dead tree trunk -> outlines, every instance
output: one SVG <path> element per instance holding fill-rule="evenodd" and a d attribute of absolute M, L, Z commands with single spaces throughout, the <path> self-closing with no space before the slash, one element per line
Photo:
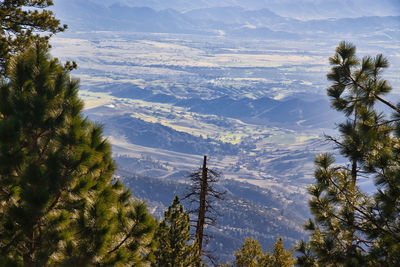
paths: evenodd
<path fill-rule="evenodd" d="M 207 164 L 207 156 L 204 156 L 202 171 L 201 181 L 200 198 L 198 217 L 196 231 L 196 239 L 198 246 L 200 257 L 202 253 L 203 240 L 204 234 L 204 227 L 206 212 L 206 196 L 208 184 L 207 177 L 208 177 Z"/>
<path fill-rule="evenodd" d="M 224 193 L 216 190 L 213 185 L 218 182 L 219 173 L 207 167 L 207 156 L 204 156 L 203 165 L 197 171 L 190 174 L 189 177 L 191 179 L 192 183 L 190 187 L 189 192 L 183 199 L 187 199 L 196 206 L 192 209 L 188 211 L 198 217 L 194 220 L 196 228 L 195 241 L 197 244 L 200 256 L 204 255 L 213 261 L 213 257 L 208 252 L 204 250 L 204 240 L 207 236 L 204 232 L 205 225 L 215 225 L 216 217 L 218 214 L 214 207 L 214 200 L 218 199 L 221 200 Z M 196 265 L 199 267 L 201 266 L 200 260 Z"/>

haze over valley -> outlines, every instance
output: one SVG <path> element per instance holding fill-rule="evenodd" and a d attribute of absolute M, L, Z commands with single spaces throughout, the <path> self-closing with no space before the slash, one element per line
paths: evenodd
<path fill-rule="evenodd" d="M 126 185 L 130 186 L 135 197 L 148 201 L 148 206 L 155 216 L 160 217 L 175 195 L 182 196 L 188 183 L 187 174 L 199 167 L 204 155 L 208 155 L 210 166 L 224 174 L 218 187 L 227 192 L 226 200 L 217 204 L 222 216 L 217 220 L 218 225 L 210 230 L 214 237 L 208 245 L 222 261 L 232 260 L 231 256 L 247 236 L 255 237 L 267 248 L 280 234 L 288 247 L 307 236 L 301 225 L 309 217 L 307 185 L 313 182 L 313 162 L 316 154 L 334 149 L 324 139 L 324 135 L 337 135 L 335 123 L 343 120 L 342 116 L 331 109 L 326 93 L 329 58 L 340 41 L 345 40 L 356 44 L 359 55 L 375 55 L 378 51 L 389 59 L 390 67 L 384 76 L 394 88 L 389 100 L 396 102 L 400 93 L 400 4 L 395 1 L 367 1 L 373 8 L 365 8 L 363 1 L 337 1 L 335 8 L 331 8 L 333 1 L 246 1 L 246 6 L 240 1 L 220 1 L 216 4 L 209 1 L 91 1 L 55 0 L 55 15 L 70 27 L 67 31 L 52 38 L 52 53 L 63 61 L 75 60 L 79 67 L 72 75 L 81 80 L 81 96 L 85 102 L 85 114 L 92 120 L 104 124 L 104 133 L 113 145 L 114 158 L 119 166 L 117 175 Z M 296 14 L 287 6 L 294 3 L 299 7 Z"/>

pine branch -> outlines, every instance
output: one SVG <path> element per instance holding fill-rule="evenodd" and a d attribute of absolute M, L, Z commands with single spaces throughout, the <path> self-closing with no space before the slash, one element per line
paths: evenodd
<path fill-rule="evenodd" d="M 328 178 L 332 184 L 333 185 L 339 190 L 346 199 L 346 203 L 348 204 L 354 209 L 363 215 L 365 219 L 366 217 L 369 221 L 373 222 L 374 225 L 382 231 L 394 236 L 396 239 L 400 241 L 400 236 L 396 236 L 396 234 L 389 230 L 389 231 L 383 228 L 376 222 L 374 218 L 369 215 L 364 211 L 363 211 L 355 205 L 352 202 L 348 197 L 348 196 L 347 192 L 343 191 L 343 189 L 333 181 L 331 177 L 329 176 Z M 334 214 L 332 214 L 333 216 L 337 218 L 338 217 Z"/>
<path fill-rule="evenodd" d="M 131 229 L 131 230 L 121 242 L 113 249 L 106 254 L 109 255 L 113 253 L 119 249 L 133 234 L 136 229 L 136 228 L 139 224 L 139 222 L 135 222 L 134 226 Z"/>
<path fill-rule="evenodd" d="M 397 107 L 388 101 L 382 98 L 378 95 L 374 93 L 373 92 L 373 96 L 381 102 L 388 106 L 399 113 L 400 113 L 400 108 Z M 359 87 L 365 91 L 367 91 L 365 87 L 358 83 L 360 82 L 356 81 L 351 74 L 350 70 L 347 68 L 342 64 L 340 64 L 340 66 L 346 69 L 346 73 L 348 77 L 355 85 Z"/>

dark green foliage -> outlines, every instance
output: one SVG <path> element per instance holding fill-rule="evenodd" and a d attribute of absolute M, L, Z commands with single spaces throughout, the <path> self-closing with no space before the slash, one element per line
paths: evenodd
<path fill-rule="evenodd" d="M 311 195 L 310 208 L 315 220 L 310 220 L 305 226 L 311 233 L 310 243 L 301 242 L 297 250 L 303 254 L 298 259 L 298 266 L 400 266 L 400 219 L 400 188 L 399 149 L 400 141 L 397 134 L 400 109 L 381 97 L 392 89 L 381 76 L 383 69 L 388 67 L 388 62 L 381 54 L 373 58 L 368 56 L 360 60 L 355 56 L 356 49 L 351 43 L 341 42 L 337 48 L 334 56 L 329 59 L 333 67 L 327 78 L 334 83 L 327 90 L 333 108 L 344 113 L 347 121 L 339 125 L 340 138 L 326 137 L 336 144 L 341 154 L 350 161 L 346 164 L 339 167 L 331 154 L 318 155 L 315 161 L 316 169 L 315 173 L 316 183 L 308 188 Z M 373 194 L 365 194 L 359 187 L 360 179 L 372 179 L 375 183 L 377 191 Z M 388 120 L 387 115 L 376 111 L 375 106 L 377 101 L 391 108 L 394 113 L 394 120 Z"/>
<path fill-rule="evenodd" d="M 190 234 L 190 225 L 189 214 L 183 210 L 183 206 L 181 205 L 178 197 L 176 195 L 171 206 L 164 213 L 165 218 L 161 222 L 156 232 L 154 237 L 157 247 L 154 253 L 155 258 L 155 262 L 154 266 L 177 267 L 183 267 L 196 266 L 200 259 L 196 243 L 190 244 L 189 243 L 191 239 Z"/>
<path fill-rule="evenodd" d="M 240 267 L 258 267 L 265 266 L 267 261 L 268 256 L 263 253 L 261 244 L 256 240 L 251 238 L 247 238 L 244 242 L 241 249 L 235 252 L 235 266 Z"/>
<path fill-rule="evenodd" d="M 52 11 L 45 9 L 54 4 L 52 0 L 5 0 L 0 2 L 0 70 L 3 75 L 5 74 L 4 70 L 7 62 L 11 55 L 22 51 L 28 47 L 29 47 L 33 40 L 39 40 L 42 44 L 47 43 L 48 38 L 53 34 L 65 30 L 67 26 L 65 25 L 61 26 L 59 21 L 55 19 Z"/>
<path fill-rule="evenodd" d="M 102 128 L 82 118 L 83 103 L 78 98 L 78 81 L 69 78 L 70 66 L 61 66 L 56 59 L 51 59 L 48 54 L 46 45 L 38 44 L 21 55 L 17 56 L 11 62 L 7 79 L 3 80 L 0 89 L 0 262 L 13 262 L 18 265 L 33 266 L 55 265 L 59 264 L 68 266 L 111 265 L 118 263 L 138 263 L 142 261 L 150 242 L 155 220 L 148 214 L 145 204 L 133 202 L 130 194 L 120 182 L 111 181 L 115 167 L 112 157 L 110 144 L 102 137 Z"/>
<path fill-rule="evenodd" d="M 273 250 L 272 254 L 269 249 L 267 253 L 263 253 L 261 244 L 256 240 L 251 238 L 247 238 L 243 244 L 242 248 L 235 253 L 235 262 L 234 266 L 239 267 L 289 267 L 294 266 L 296 261 L 293 255 L 292 251 L 287 251 L 283 246 L 282 238 L 278 238 L 277 242 L 273 246 Z"/>

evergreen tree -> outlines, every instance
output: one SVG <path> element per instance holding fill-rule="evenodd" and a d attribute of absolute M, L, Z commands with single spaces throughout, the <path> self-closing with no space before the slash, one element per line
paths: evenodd
<path fill-rule="evenodd" d="M 288 251 L 284 248 L 282 238 L 278 238 L 277 242 L 273 245 L 273 251 L 272 256 L 268 251 L 267 263 L 266 267 L 290 267 L 295 265 L 296 261 L 291 250 Z"/>
<path fill-rule="evenodd" d="M 241 249 L 235 252 L 235 266 L 240 267 L 262 267 L 266 266 L 267 260 L 267 256 L 263 253 L 261 244 L 256 240 L 251 238 L 247 238 L 244 242 Z"/>
<path fill-rule="evenodd" d="M 327 137 L 336 144 L 341 154 L 349 160 L 348 164 L 341 166 L 336 164 L 333 156 L 329 154 L 319 155 L 315 161 L 317 168 L 315 172 L 316 184 L 308 188 L 311 195 L 310 208 L 314 218 L 307 223 L 306 228 L 311 231 L 310 243 L 301 242 L 298 249 L 303 255 L 298 258 L 298 265 L 303 266 L 396 266 L 400 264 L 399 258 L 400 226 L 400 195 L 397 191 L 400 187 L 399 172 L 399 119 L 400 109 L 383 98 L 384 94 L 390 92 L 391 88 L 381 76 L 383 69 L 388 67 L 388 62 L 381 54 L 373 58 L 368 56 L 360 60 L 355 56 L 356 49 L 351 43 L 341 42 L 337 48 L 334 56 L 329 59 L 333 67 L 327 78 L 334 83 L 327 90 L 333 107 L 345 114 L 347 121 L 339 125 L 340 138 Z M 378 191 L 373 195 L 368 195 L 359 188 L 359 179 L 374 179 Z M 377 100 L 393 110 L 395 119 L 391 120 L 386 119 L 385 114 L 377 112 L 375 106 Z"/>
<path fill-rule="evenodd" d="M 176 195 L 170 207 L 165 211 L 163 220 L 160 224 L 155 234 L 155 237 L 157 249 L 154 253 L 155 257 L 155 262 L 154 266 L 177 267 L 186 267 L 195 266 L 199 259 L 196 243 L 188 244 L 191 240 L 190 233 L 190 225 L 189 214 L 184 211 L 183 207 L 180 203 L 179 199 Z"/>
<path fill-rule="evenodd" d="M 52 0 L 5 0 L 0 2 L 0 74 L 4 75 L 6 63 L 11 55 L 22 51 L 31 44 L 33 40 L 39 40 L 43 45 L 51 35 L 66 29 L 66 25 L 61 26 L 59 20 L 56 20 L 51 10 L 46 9 L 54 4 Z"/>
<path fill-rule="evenodd" d="M 288 251 L 284 248 L 282 239 L 278 238 L 277 242 L 273 246 L 273 250 L 272 255 L 270 251 L 263 253 L 261 244 L 256 240 L 251 238 L 247 238 L 243 244 L 242 248 L 235 253 L 235 266 L 240 267 L 290 267 L 295 265 L 296 261 L 291 251 Z"/>
<path fill-rule="evenodd" d="M 15 58 L 11 62 L 7 78 L 1 81 L 0 92 L 0 265 L 30 266 L 63 265 L 71 266 L 112 265 L 119 263 L 141 263 L 149 245 L 154 227 L 154 220 L 148 213 L 144 204 L 133 201 L 129 192 L 120 182 L 111 180 L 116 166 L 112 159 L 110 144 L 103 138 L 101 126 L 92 123 L 82 117 L 83 102 L 78 98 L 78 81 L 69 78 L 70 66 L 63 66 L 55 59 L 51 59 L 47 51 L 47 45 L 38 44 Z"/>

